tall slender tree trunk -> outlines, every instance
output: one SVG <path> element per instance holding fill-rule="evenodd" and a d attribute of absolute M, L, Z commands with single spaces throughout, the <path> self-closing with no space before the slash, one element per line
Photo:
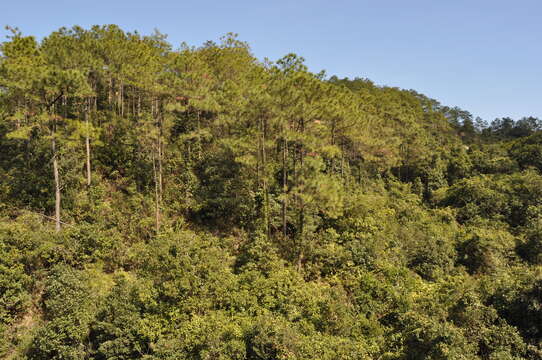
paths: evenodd
<path fill-rule="evenodd" d="M 156 228 L 156 232 L 159 233 L 161 224 L 161 201 L 162 181 L 161 148 L 161 128 L 160 121 L 158 117 L 158 101 L 154 99 L 151 99 L 151 115 L 154 120 L 155 118 L 155 126 L 159 127 L 158 137 L 157 137 L 153 151 L 153 174 L 155 186 L 155 212 Z"/>
<path fill-rule="evenodd" d="M 133 118 L 136 114 L 136 102 L 134 97 L 133 95 L 128 97 L 129 107 L 131 110 L 131 114 L 130 114 Z"/>
<path fill-rule="evenodd" d="M 96 88 L 96 94 L 93 98 L 93 113 L 96 114 L 98 109 L 98 104 L 97 106 L 98 100 L 97 90 L 98 91 Z"/>
<path fill-rule="evenodd" d="M 283 189 L 282 212 L 282 220 L 283 236 L 286 237 L 287 231 L 286 210 L 287 212 L 287 193 L 288 189 L 287 184 L 287 156 L 288 142 L 285 134 L 284 133 L 283 146 L 283 177 L 282 181 Z"/>
<path fill-rule="evenodd" d="M 138 119 L 140 118 L 141 110 L 141 95 L 139 90 L 138 91 L 137 109 L 137 115 Z"/>
<path fill-rule="evenodd" d="M 113 80 L 111 76 L 111 74 L 109 78 L 108 93 L 108 100 L 109 110 L 113 110 L 112 102 L 113 94 Z"/>
<path fill-rule="evenodd" d="M 259 119 L 258 124 L 258 131 L 257 144 L 256 167 L 256 186 L 259 190 L 260 186 L 263 191 L 263 179 L 260 168 L 261 168 L 262 160 L 262 142 L 263 134 L 262 121 L 263 120 Z"/>
<path fill-rule="evenodd" d="M 261 149 L 261 153 L 262 161 L 261 159 L 262 167 L 262 181 L 264 200 L 264 219 L 266 235 L 269 240 L 270 234 L 269 206 L 269 196 L 267 182 L 267 172 L 266 165 L 267 167 L 266 156 L 266 130 L 267 124 L 264 119 L 260 119 L 261 129 L 261 142 L 262 144 Z"/>
<path fill-rule="evenodd" d="M 90 98 L 89 98 L 85 107 L 85 113 L 86 135 L 85 139 L 86 153 L 86 159 L 87 181 L 87 186 L 90 187 L 91 185 L 91 160 L 90 137 L 90 133 L 89 135 L 90 129 L 89 117 L 90 103 Z"/>
<path fill-rule="evenodd" d="M 58 164 L 56 144 L 56 119 L 53 123 L 52 140 L 53 167 L 54 182 L 55 184 L 55 229 L 58 233 L 61 229 L 60 211 L 61 205 L 61 197 L 60 182 Z"/>
<path fill-rule="evenodd" d="M 300 272 L 303 263 L 304 257 L 304 249 L 303 247 L 305 242 L 304 239 L 305 218 L 304 209 L 305 203 L 304 205 L 303 197 L 299 195 L 298 199 L 299 213 L 299 230 L 298 238 L 299 248 L 298 263 L 297 265 Z M 303 146 L 301 144 L 299 151 L 299 163 L 300 161 L 299 170 L 299 177 L 296 181 L 298 186 L 303 190 L 305 182 L 305 179 Z M 301 133 L 304 133 L 304 127 L 305 123 L 302 117 L 300 127 Z"/>
<path fill-rule="evenodd" d="M 339 144 L 340 149 L 341 153 L 340 151 L 341 156 L 340 165 L 341 179 L 344 183 L 345 179 L 345 168 L 344 153 L 342 148 Z"/>
<path fill-rule="evenodd" d="M 334 119 L 332 120 L 331 135 L 331 145 L 334 146 L 335 144 L 335 138 L 336 124 L 336 120 Z M 330 160 L 330 164 L 331 174 L 333 174 L 335 173 L 334 166 L 334 156 L 332 156 Z"/>
<path fill-rule="evenodd" d="M 27 100 L 25 97 L 24 102 L 24 123 L 26 126 L 29 122 L 29 110 Z"/>
<path fill-rule="evenodd" d="M 153 171 L 155 187 L 155 213 L 156 233 L 158 234 L 160 230 L 160 211 L 159 194 L 159 190 L 157 176 L 157 172 L 156 159 L 154 153 L 153 154 Z"/>
<path fill-rule="evenodd" d="M 119 91 L 120 115 L 122 118 L 124 115 L 124 86 L 123 82 L 121 82 L 119 87 Z"/>
<path fill-rule="evenodd" d="M 162 202 L 163 192 L 163 146 L 164 148 L 163 139 L 163 121 L 162 114 L 160 110 L 160 104 L 158 99 L 157 101 L 157 114 L 159 130 L 158 141 L 158 175 L 159 193 L 159 197 L 160 203 Z"/>
<path fill-rule="evenodd" d="M 197 111 L 197 130 L 198 134 L 197 138 L 198 144 L 198 160 L 201 160 L 202 154 L 202 147 L 200 135 L 201 135 L 200 132 L 201 123 L 200 125 L 201 119 L 201 113 L 199 109 Z"/>
<path fill-rule="evenodd" d="M 16 119 L 16 129 L 19 129 L 21 125 L 21 121 L 19 116 L 17 116 Z M 16 108 L 17 112 L 19 110 L 21 106 L 20 105 L 20 100 L 17 100 L 17 104 Z M 26 108 L 25 111 L 26 113 Z"/>

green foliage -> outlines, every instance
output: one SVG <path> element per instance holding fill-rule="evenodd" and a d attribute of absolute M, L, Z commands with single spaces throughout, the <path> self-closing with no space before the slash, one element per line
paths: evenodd
<path fill-rule="evenodd" d="M 436 201 L 443 206 L 452 206 L 457 208 L 457 218 L 462 223 L 475 220 L 479 218 L 505 222 L 514 227 L 526 225 L 531 209 L 539 206 L 539 195 L 542 190 L 542 178 L 537 172 L 528 171 L 509 175 L 497 175 L 493 176 L 483 175 L 462 180 L 447 189 L 443 189 Z"/>
<path fill-rule="evenodd" d="M 515 159 L 522 168 L 534 167 L 538 169 L 538 170 L 542 170 L 542 135 L 539 133 L 535 133 L 535 134 L 526 138 L 523 138 L 514 143 L 510 149 L 510 154 L 513 159 Z"/>
<path fill-rule="evenodd" d="M 301 57 L 291 53 L 275 62 L 256 60 L 248 45 L 232 34 L 196 48 L 184 44 L 175 51 L 162 34 L 143 35 L 108 26 L 61 28 L 40 41 L 14 30 L 0 49 L 0 357 L 23 359 L 330 359 L 537 359 L 542 357 L 541 311 L 542 217 L 542 171 L 540 119 L 497 119 L 489 125 L 461 108 L 447 106 L 414 91 L 378 86 L 366 79 L 340 79 L 310 72 Z"/>
<path fill-rule="evenodd" d="M 490 302 L 497 311 L 501 317 L 505 319 L 509 324 L 517 328 L 525 342 L 529 345 L 528 350 L 532 357 L 536 358 L 540 353 L 541 349 L 542 334 L 539 326 L 542 314 L 540 304 L 541 286 L 540 273 L 530 273 L 528 274 L 513 274 L 498 283 L 495 290 L 490 298 Z"/>
<path fill-rule="evenodd" d="M 198 315 L 194 316 L 191 320 L 184 323 L 170 336 L 159 341 L 156 347 L 156 354 L 153 358 L 160 359 L 241 359 L 247 359 L 247 351 L 244 339 L 244 332 L 239 323 L 243 320 L 230 317 L 220 312 L 214 312 L 204 316 Z"/>
<path fill-rule="evenodd" d="M 512 234 L 502 229 L 491 229 L 473 227 L 465 238 L 458 246 L 459 257 L 458 262 L 466 267 L 470 273 L 490 273 L 496 271 L 501 271 L 514 262 L 516 242 Z"/>
<path fill-rule="evenodd" d="M 90 292 L 86 284 L 87 280 L 83 274 L 69 267 L 59 265 L 53 268 L 45 283 L 45 290 L 43 298 L 44 311 L 46 315 L 44 326 L 38 329 L 28 352 L 28 359 L 78 359 L 86 355 L 86 342 L 88 335 L 88 326 L 93 317 L 93 309 L 89 308 Z"/>
<path fill-rule="evenodd" d="M 30 305 L 31 295 L 32 278 L 25 271 L 23 261 L 25 254 L 24 248 L 20 246 L 16 231 L 10 231 L 13 227 L 2 223 L 0 230 L 0 342 L 4 344 L 0 346 L 0 356 L 4 356 L 9 348 L 11 327 L 21 318 Z"/>
<path fill-rule="evenodd" d="M 88 335 L 91 348 L 90 354 L 97 359 L 136 359 L 150 353 L 150 348 L 153 335 L 147 321 L 141 316 L 141 312 L 148 306 L 149 298 L 148 290 L 145 286 L 119 275 L 115 280 L 115 284 L 108 295 L 103 299 L 102 306 L 98 309 Z"/>

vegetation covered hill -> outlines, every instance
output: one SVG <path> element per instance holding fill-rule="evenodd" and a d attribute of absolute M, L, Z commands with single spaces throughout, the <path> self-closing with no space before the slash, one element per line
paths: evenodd
<path fill-rule="evenodd" d="M 11 359 L 330 359 L 542 359 L 542 124 L 537 118 L 497 119 L 489 125 L 458 108 L 447 107 L 417 92 L 377 86 L 365 79 L 342 79 L 309 72 L 300 57 L 290 54 L 275 62 L 258 62 L 244 42 L 229 34 L 221 42 L 173 49 L 159 33 L 149 36 L 125 32 L 113 25 L 60 30 L 39 42 L 16 31 L 1 45 L 0 75 L 0 357 Z"/>

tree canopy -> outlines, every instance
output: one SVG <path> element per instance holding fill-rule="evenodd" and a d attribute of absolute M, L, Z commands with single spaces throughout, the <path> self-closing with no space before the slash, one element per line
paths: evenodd
<path fill-rule="evenodd" d="M 302 57 L 291 53 L 275 61 L 259 61 L 235 33 L 199 46 L 172 46 L 161 32 L 145 35 L 110 25 L 59 29 L 40 41 L 13 28 L 0 50 L 0 357 L 10 359 L 323 359 L 542 359 L 542 122 L 536 118 L 481 120 L 461 108 L 448 106 L 415 91 L 376 85 L 366 78 L 345 79 L 309 71 Z"/>

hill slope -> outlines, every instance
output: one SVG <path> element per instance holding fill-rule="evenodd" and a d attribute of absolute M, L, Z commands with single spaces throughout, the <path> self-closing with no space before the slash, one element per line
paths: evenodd
<path fill-rule="evenodd" d="M 143 36 L 113 26 L 61 29 L 40 42 L 16 31 L 1 46 L 0 81 L 0 356 L 13 359 L 538 359 L 542 357 L 542 227 L 542 142 L 539 119 L 499 119 L 486 126 L 461 109 L 447 107 L 414 91 L 375 86 L 370 80 L 329 78 L 308 72 L 301 57 L 291 54 L 274 63 L 259 63 L 247 45 L 231 34 L 216 43 L 173 50 L 162 35 Z"/>

